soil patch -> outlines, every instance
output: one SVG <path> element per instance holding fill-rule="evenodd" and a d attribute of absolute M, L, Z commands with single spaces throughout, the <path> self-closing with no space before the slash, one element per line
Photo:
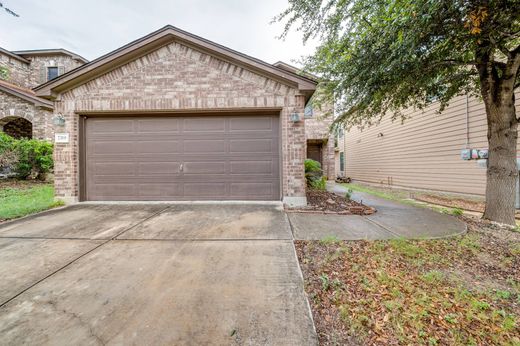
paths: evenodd
<path fill-rule="evenodd" d="M 446 239 L 428 240 L 412 240 L 364 241 L 353 242 L 333 240 L 311 241 L 296 241 L 296 247 L 319 338 L 320 345 L 469 345 L 516 345 L 520 343 L 520 233 L 473 217 L 461 216 L 461 220 L 468 224 L 468 232 L 463 235 Z"/>

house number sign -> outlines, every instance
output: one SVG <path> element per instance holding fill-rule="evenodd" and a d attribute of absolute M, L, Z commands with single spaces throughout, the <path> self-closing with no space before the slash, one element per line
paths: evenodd
<path fill-rule="evenodd" d="M 69 133 L 55 133 L 55 143 L 69 143 Z"/>

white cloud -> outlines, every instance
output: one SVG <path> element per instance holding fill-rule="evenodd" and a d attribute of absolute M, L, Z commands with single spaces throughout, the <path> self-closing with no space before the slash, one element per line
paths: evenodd
<path fill-rule="evenodd" d="M 114 0 L 110 1 L 92 0 L 50 0 L 44 1 L 16 0 L 7 0 L 2 3 L 21 15 L 17 18 L 0 11 L 0 46 L 6 49 L 15 50 L 49 48 L 63 48 L 68 49 L 88 59 L 94 59 L 138 38 L 169 24 L 241 52 L 271 63 L 281 60 L 289 63 L 293 60 L 312 53 L 315 46 L 312 42 L 304 46 L 299 34 L 293 31 L 284 42 L 276 38 L 282 31 L 282 23 L 270 24 L 272 18 L 281 12 L 287 5 L 284 1 L 276 0 L 255 1 L 251 0 L 176 0 L 170 1 L 148 0 Z"/>

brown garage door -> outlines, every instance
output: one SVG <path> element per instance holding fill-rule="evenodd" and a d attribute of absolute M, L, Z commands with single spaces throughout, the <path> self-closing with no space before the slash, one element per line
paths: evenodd
<path fill-rule="evenodd" d="M 85 125 L 85 180 L 84 199 L 89 200 L 280 200 L 279 116 L 270 115 L 244 115 L 220 116 L 160 116 L 87 118 Z"/>

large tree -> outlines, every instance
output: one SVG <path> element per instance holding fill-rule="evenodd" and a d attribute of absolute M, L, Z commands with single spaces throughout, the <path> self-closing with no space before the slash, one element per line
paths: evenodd
<path fill-rule="evenodd" d="M 468 94 L 481 97 L 485 105 L 488 127 L 489 156 L 487 174 L 486 203 L 484 218 L 507 224 L 514 224 L 515 185 L 518 175 L 516 156 L 518 119 L 515 110 L 514 90 L 519 87 L 520 43 L 520 0 L 289 0 L 289 8 L 275 19 L 286 23 L 284 35 L 294 27 L 303 32 L 305 40 L 317 37 L 319 45 L 315 53 L 304 59 L 306 69 L 324 78 L 317 102 L 335 100 L 338 117 L 335 123 L 349 126 L 371 123 L 389 113 L 396 117 L 402 116 L 402 110 L 412 107 L 420 109 L 434 102 L 439 102 L 441 111 L 447 106 L 449 101 L 457 95 Z"/>

